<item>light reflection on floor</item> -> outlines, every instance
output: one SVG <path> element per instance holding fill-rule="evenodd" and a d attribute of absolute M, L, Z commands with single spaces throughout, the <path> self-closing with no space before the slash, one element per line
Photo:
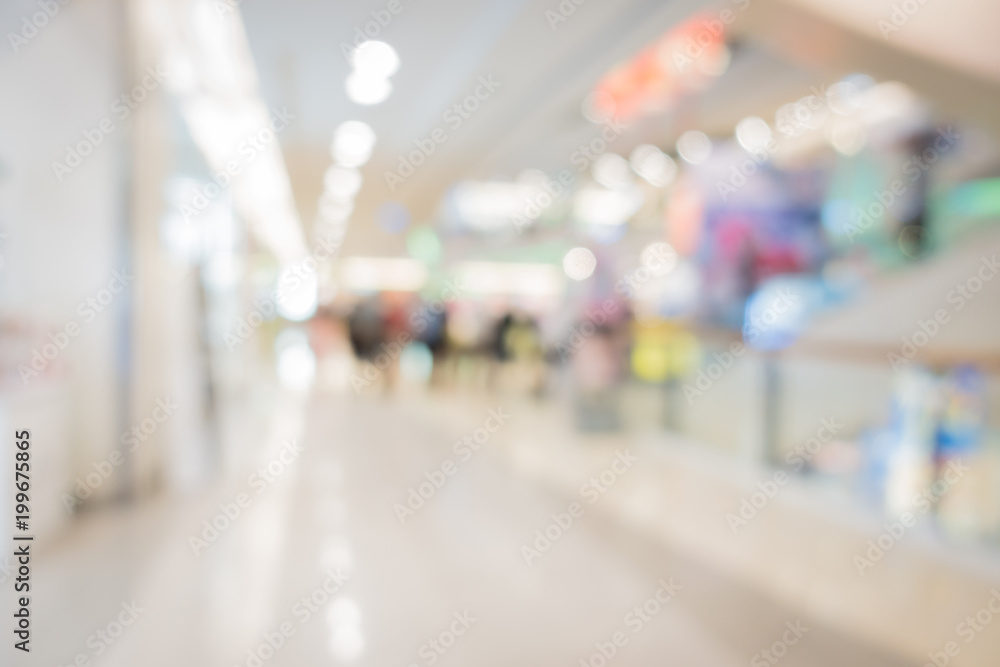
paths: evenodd
<path fill-rule="evenodd" d="M 426 665 L 595 664 L 628 612 L 654 594 L 663 579 L 674 579 L 685 587 L 616 652 L 612 662 L 623 667 L 657 664 L 722 667 L 744 665 L 795 614 L 744 590 L 727 589 L 713 573 L 630 537 L 627 531 L 586 516 L 529 568 L 519 549 L 567 503 L 530 483 L 517 471 L 531 460 L 513 462 L 502 454 L 519 431 L 502 428 L 402 524 L 392 507 L 451 455 L 453 442 L 477 428 L 497 399 L 395 399 L 285 393 L 276 397 L 260 441 L 226 448 L 233 456 L 224 482 L 197 498 L 161 500 L 142 507 L 83 517 L 70 536 L 37 563 L 39 635 L 58 626 L 67 632 L 50 632 L 37 657 L 49 664 L 68 665 L 82 654 L 99 666 L 216 665 Z M 782 660 L 786 665 L 899 665 L 816 628 L 816 649 L 804 644 Z M 135 598 L 144 610 L 137 622 L 99 656 L 86 638 L 109 621 L 122 601 Z M 554 419 L 555 409 L 532 403 L 509 411 L 538 422 L 529 428 L 567 438 L 577 437 Z M 739 624 L 718 624 L 694 607 L 726 609 L 719 617 L 743 614 Z M 206 522 L 218 521 L 218 536 L 194 553 L 191 536 L 206 536 Z M 269 482 L 251 486 L 249 476 L 273 463 Z M 218 518 L 235 507 L 240 493 L 250 500 L 230 522 Z M 280 454 L 289 439 L 304 444 L 300 455 Z M 698 606 L 685 596 L 701 596 Z"/>

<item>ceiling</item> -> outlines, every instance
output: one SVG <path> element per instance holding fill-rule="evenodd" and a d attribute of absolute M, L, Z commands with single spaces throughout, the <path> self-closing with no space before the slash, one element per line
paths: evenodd
<path fill-rule="evenodd" d="M 387 200 L 401 201 L 417 223 L 434 221 L 443 195 L 451 184 L 465 178 L 512 177 L 529 166 L 552 172 L 569 166 L 571 153 L 602 129 L 582 118 L 581 103 L 602 74 L 699 9 L 727 6 L 691 0 L 588 0 L 579 5 L 564 0 L 562 5 L 576 8 L 564 21 L 550 25 L 551 14 L 561 5 L 556 0 L 398 0 L 401 10 L 376 35 L 397 50 L 402 66 L 392 78 L 394 91 L 384 103 L 368 108 L 348 100 L 343 84 L 351 69 L 341 49 L 390 2 L 384 0 L 345 3 L 308 0 L 256 0 L 240 5 L 265 100 L 272 107 L 287 107 L 296 117 L 281 139 L 299 210 L 307 224 L 313 219 L 325 169 L 331 162 L 328 147 L 334 127 L 352 118 L 371 124 L 378 137 L 372 160 L 363 168 L 364 181 L 344 247 L 344 255 L 396 255 L 405 251 L 402 237 L 382 231 L 374 222 L 374 209 Z M 969 92 L 960 65 L 972 72 L 969 81 L 992 74 L 988 68 L 968 61 L 976 55 L 944 56 L 932 47 L 902 47 L 872 34 L 869 26 L 847 25 L 871 14 L 872 10 L 852 9 L 857 15 L 849 22 L 831 17 L 833 0 L 755 0 L 733 28 L 739 43 L 728 71 L 705 95 L 683 101 L 670 114 L 634 123 L 611 149 L 623 154 L 642 141 L 669 146 L 680 132 L 695 127 L 711 133 L 728 134 L 737 120 L 749 114 L 771 115 L 778 106 L 808 93 L 809 86 L 826 82 L 858 66 L 844 45 L 867 49 L 863 64 L 872 64 L 878 75 L 919 76 L 930 63 L 942 83 Z M 391 193 L 383 174 L 436 127 L 445 128 L 448 138 L 407 181 Z M 461 126 L 453 129 L 442 119 L 446 109 L 474 91 L 479 76 L 491 77 L 501 85 Z M 816 49 L 801 39 L 803 22 L 835 42 L 836 48 L 817 57 Z M 941 90 L 946 101 L 957 93 Z"/>

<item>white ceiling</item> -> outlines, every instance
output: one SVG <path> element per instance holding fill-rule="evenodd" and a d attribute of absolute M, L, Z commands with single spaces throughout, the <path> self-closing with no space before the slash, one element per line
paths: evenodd
<path fill-rule="evenodd" d="M 790 4 L 797 5 L 873 39 L 884 42 L 923 58 L 942 62 L 954 68 L 1000 83 L 1000 42 L 997 38 L 997 29 L 1000 24 L 1000 3 L 993 0 L 950 0 L 943 2 L 930 0 L 785 0 Z"/>
<path fill-rule="evenodd" d="M 373 210 L 387 198 L 402 201 L 413 213 L 416 222 L 432 220 L 446 188 L 461 178 L 511 177 L 527 167 L 555 170 L 569 166 L 571 153 L 601 130 L 580 115 L 581 102 L 604 73 L 705 4 L 697 0 L 628 0 L 584 3 L 553 31 L 544 12 L 557 8 L 558 2 L 531 0 L 484 0 L 460 3 L 449 0 L 401 0 L 403 9 L 378 37 L 395 47 L 403 64 L 393 77 L 394 91 L 387 101 L 371 108 L 350 103 L 342 87 L 350 69 L 340 50 L 341 43 L 351 44 L 355 29 L 371 20 L 370 12 L 384 8 L 384 2 L 346 3 L 258 0 L 241 8 L 265 97 L 271 105 L 286 105 L 298 116 L 295 126 L 281 136 L 303 219 L 311 220 L 329 156 L 325 150 L 334 128 L 342 121 L 358 118 L 370 124 L 379 136 L 373 159 L 364 169 L 365 179 L 346 244 L 345 254 L 393 254 L 402 250 L 402 240 L 382 232 L 373 223 Z M 804 91 L 810 82 L 804 73 L 767 54 L 748 50 L 727 76 L 741 93 L 738 105 L 702 104 L 671 117 L 636 123 L 612 148 L 623 153 L 642 141 L 667 142 L 692 123 L 725 125 L 738 110 L 785 100 L 788 80 Z M 391 194 L 382 176 L 413 143 L 439 126 L 447 128 L 441 116 L 451 105 L 472 92 L 479 76 L 492 75 L 502 86 L 462 127 L 448 131 L 449 138 L 404 185 Z M 715 109 L 725 109 L 725 119 L 713 118 Z M 749 89 L 746 81 L 765 82 Z"/>

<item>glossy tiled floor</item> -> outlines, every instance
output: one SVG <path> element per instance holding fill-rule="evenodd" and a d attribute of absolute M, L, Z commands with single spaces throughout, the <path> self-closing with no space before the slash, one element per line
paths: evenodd
<path fill-rule="evenodd" d="M 230 460 L 246 459 L 227 480 L 198 498 L 161 500 L 138 507 L 90 513 L 76 522 L 70 534 L 47 549 L 36 564 L 35 651 L 25 665 L 91 664 L 118 667 L 351 664 L 384 667 L 418 665 L 589 665 L 719 667 L 751 664 L 756 654 L 788 635 L 786 622 L 810 628 L 780 660 L 783 665 L 903 665 L 728 581 L 702 566 L 653 546 L 595 516 L 583 515 L 529 566 L 520 550 L 572 500 L 555 496 L 519 477 L 501 452 L 530 425 L 503 424 L 485 439 L 489 404 L 475 401 L 360 398 L 318 394 L 301 401 L 287 398 L 228 450 Z M 437 491 L 401 525 L 395 506 L 450 459 L 456 467 Z M 530 419 L 550 421 L 548 427 L 568 438 L 579 437 L 555 423 L 558 411 L 535 408 Z M 465 460 L 451 446 L 465 436 L 485 443 Z M 654 602 L 662 581 L 680 586 L 669 603 Z M 275 475 L 251 477 L 255 468 L 270 464 Z M 242 498 L 244 507 L 227 528 L 221 513 L 234 514 Z M 216 538 L 204 529 L 206 519 L 223 527 Z M 280 448 L 289 437 L 301 444 L 302 452 Z M 645 605 L 645 617 L 633 609 Z"/>

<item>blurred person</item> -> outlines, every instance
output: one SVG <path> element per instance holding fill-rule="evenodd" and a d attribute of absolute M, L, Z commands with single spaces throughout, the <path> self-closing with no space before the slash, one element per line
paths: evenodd
<path fill-rule="evenodd" d="M 508 310 L 493 325 L 488 343 L 487 342 L 490 357 L 487 382 L 490 389 L 495 390 L 502 384 L 503 366 L 511 359 L 511 353 L 507 346 L 507 335 L 514 324 L 514 314 Z"/>
<path fill-rule="evenodd" d="M 410 317 L 409 321 L 413 328 L 416 340 L 426 345 L 432 356 L 432 367 L 430 385 L 439 386 L 443 383 L 443 368 L 448 352 L 448 340 L 447 333 L 448 317 L 446 308 L 435 309 L 425 302 Z"/>
<path fill-rule="evenodd" d="M 381 296 L 383 341 L 380 345 L 379 355 L 385 354 L 388 361 L 388 367 L 383 369 L 384 385 L 385 391 L 392 391 L 398 383 L 400 372 L 400 359 L 406 347 L 414 338 L 409 321 L 409 313 L 408 302 L 411 297 L 409 293 L 391 292 L 383 292 Z M 377 357 L 377 363 L 384 363 L 384 358 Z"/>
<path fill-rule="evenodd" d="M 387 321 L 383 302 L 379 296 L 373 296 L 358 303 L 348 318 L 349 337 L 354 354 L 360 368 L 357 376 L 363 378 L 364 387 L 372 385 L 379 387 L 383 393 L 391 390 L 396 365 L 400 353 L 392 354 L 397 349 L 390 338 L 387 329 Z"/>
<path fill-rule="evenodd" d="M 374 296 L 358 303 L 352 311 L 348 318 L 349 338 L 353 352 L 357 359 L 371 362 L 380 350 L 380 345 L 385 341 L 385 334 L 384 323 L 379 301 Z"/>
<path fill-rule="evenodd" d="M 539 396 L 544 392 L 546 367 L 543 362 L 543 352 L 539 328 L 535 319 L 526 314 L 516 318 L 506 332 L 504 343 L 510 361 L 511 381 L 515 389 Z"/>

